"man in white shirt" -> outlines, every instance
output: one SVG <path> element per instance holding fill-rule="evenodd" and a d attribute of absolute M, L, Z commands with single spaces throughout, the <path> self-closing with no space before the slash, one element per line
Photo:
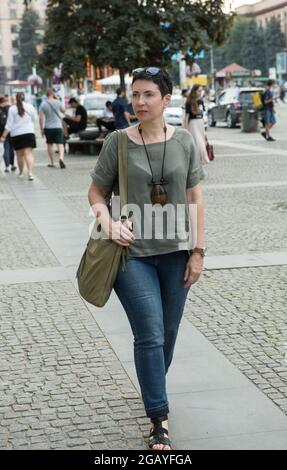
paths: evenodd
<path fill-rule="evenodd" d="M 104 126 L 107 130 L 112 131 L 116 130 L 115 123 L 115 119 L 114 115 L 112 111 L 112 103 L 111 101 L 107 101 L 105 105 L 106 107 L 102 117 L 97 119 L 97 125 L 99 129 L 100 133 L 99 139 L 104 137 L 104 135 L 102 131 L 102 126 Z"/>

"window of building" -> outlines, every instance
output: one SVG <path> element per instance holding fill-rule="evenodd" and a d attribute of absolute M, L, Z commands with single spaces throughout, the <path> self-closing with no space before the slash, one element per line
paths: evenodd
<path fill-rule="evenodd" d="M 15 19 L 17 18 L 17 11 L 13 9 L 13 11 L 11 8 L 10 13 L 10 18 Z"/>
<path fill-rule="evenodd" d="M 12 25 L 11 28 L 11 33 L 17 33 L 18 32 L 17 27 L 17 25 Z"/>
<path fill-rule="evenodd" d="M 16 65 L 17 65 L 18 59 L 17 60 L 17 55 L 13 55 L 13 64 Z"/>
<path fill-rule="evenodd" d="M 18 40 L 16 39 L 14 40 L 12 40 L 12 48 L 16 49 L 15 48 L 17 49 L 18 47 Z"/>

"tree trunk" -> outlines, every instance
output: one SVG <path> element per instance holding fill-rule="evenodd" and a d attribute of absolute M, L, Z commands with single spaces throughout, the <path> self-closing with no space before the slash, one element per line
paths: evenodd
<path fill-rule="evenodd" d="M 125 91 L 126 90 L 125 83 L 125 70 L 121 68 L 120 71 L 120 88 Z"/>

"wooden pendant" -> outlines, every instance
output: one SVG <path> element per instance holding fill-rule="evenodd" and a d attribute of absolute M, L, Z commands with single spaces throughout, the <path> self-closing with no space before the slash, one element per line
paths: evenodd
<path fill-rule="evenodd" d="M 168 195 L 163 185 L 159 184 L 154 184 L 151 191 L 151 200 L 153 204 L 159 204 L 163 206 L 167 203 L 168 199 Z"/>

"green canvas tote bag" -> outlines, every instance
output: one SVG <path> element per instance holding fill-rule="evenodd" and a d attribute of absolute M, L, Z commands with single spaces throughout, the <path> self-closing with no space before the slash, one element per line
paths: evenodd
<path fill-rule="evenodd" d="M 110 239 L 96 239 L 90 238 L 85 251 L 81 259 L 77 272 L 77 278 L 80 295 L 88 302 L 98 307 L 104 306 L 110 296 L 117 274 L 119 267 L 121 257 L 122 259 L 122 270 L 126 271 L 126 265 L 127 247 L 123 247 L 115 243 Z M 120 199 L 121 215 L 127 216 L 127 208 L 125 207 L 127 203 L 127 133 L 122 131 L 118 131 L 118 171 Z"/>

